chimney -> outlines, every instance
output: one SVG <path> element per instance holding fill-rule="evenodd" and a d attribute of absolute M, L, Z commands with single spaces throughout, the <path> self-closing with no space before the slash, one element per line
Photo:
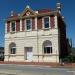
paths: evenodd
<path fill-rule="evenodd" d="M 57 9 L 58 12 L 61 13 L 61 3 L 58 2 L 56 5 Z"/>
<path fill-rule="evenodd" d="M 14 14 L 13 10 L 12 12 L 11 10 L 11 16 L 15 15 Z"/>

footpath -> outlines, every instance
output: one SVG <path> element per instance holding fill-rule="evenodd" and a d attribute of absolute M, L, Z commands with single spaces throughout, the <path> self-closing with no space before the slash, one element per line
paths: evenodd
<path fill-rule="evenodd" d="M 61 64 L 57 63 L 45 62 L 8 62 L 0 61 L 0 64 L 10 64 L 23 65 L 27 65 L 38 66 L 42 66 L 55 67 L 53 68 L 58 67 L 71 68 L 75 68 L 75 63 L 69 63 Z"/>

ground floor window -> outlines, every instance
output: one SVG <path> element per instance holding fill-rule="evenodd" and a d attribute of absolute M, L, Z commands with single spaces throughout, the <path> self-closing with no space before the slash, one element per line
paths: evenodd
<path fill-rule="evenodd" d="M 11 54 L 16 54 L 16 48 L 14 47 L 12 47 L 10 53 Z"/>
<path fill-rule="evenodd" d="M 46 40 L 43 44 L 43 50 L 44 54 L 48 54 L 52 53 L 52 42 L 48 40 Z"/>
<path fill-rule="evenodd" d="M 44 53 L 52 53 L 52 47 L 44 47 Z"/>
<path fill-rule="evenodd" d="M 11 43 L 9 46 L 9 50 L 10 54 L 16 54 L 16 44 L 15 43 Z"/>

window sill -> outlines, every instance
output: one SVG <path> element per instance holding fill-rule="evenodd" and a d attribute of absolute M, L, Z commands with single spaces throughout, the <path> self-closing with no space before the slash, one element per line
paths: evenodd
<path fill-rule="evenodd" d="M 11 54 L 8 56 L 15 56 L 17 54 Z"/>
<path fill-rule="evenodd" d="M 33 30 L 31 30 L 26 30 L 26 32 L 29 32 Z"/>
<path fill-rule="evenodd" d="M 51 55 L 52 55 L 52 53 L 47 53 L 43 55 L 48 55 L 46 56 Z"/>
<path fill-rule="evenodd" d="M 13 34 L 17 31 L 12 31 L 9 33 Z"/>
<path fill-rule="evenodd" d="M 49 30 L 51 28 L 43 28 L 43 30 Z"/>

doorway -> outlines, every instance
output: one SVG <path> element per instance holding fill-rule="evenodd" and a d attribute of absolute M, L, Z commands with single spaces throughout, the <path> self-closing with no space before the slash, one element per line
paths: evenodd
<path fill-rule="evenodd" d="M 25 60 L 32 61 L 33 57 L 32 47 L 25 47 L 25 55 L 24 53 L 25 57 Z"/>

